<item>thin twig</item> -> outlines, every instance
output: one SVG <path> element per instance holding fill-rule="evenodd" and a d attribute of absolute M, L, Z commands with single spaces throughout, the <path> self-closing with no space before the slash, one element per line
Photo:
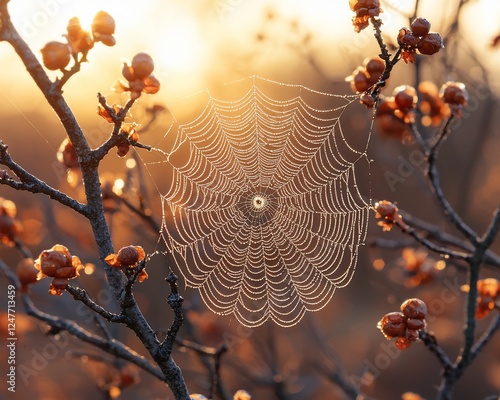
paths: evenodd
<path fill-rule="evenodd" d="M 424 330 L 419 331 L 419 337 L 426 346 L 437 358 L 441 365 L 444 369 L 446 371 L 453 369 L 453 364 L 446 353 L 442 348 L 437 342 L 436 338 L 433 334 L 428 332 Z"/>
<path fill-rule="evenodd" d="M 35 194 L 39 193 L 47 195 L 52 199 L 72 209 L 81 214 L 86 216 L 88 215 L 88 211 L 85 205 L 72 198 L 56 189 L 53 188 L 27 171 L 14 161 L 8 151 L 8 146 L 0 141 L 0 164 L 7 166 L 20 180 L 19 182 L 8 175 L 1 179 L 0 180 L 0 184 L 3 184 L 17 190 L 28 191 Z"/>
<path fill-rule="evenodd" d="M 465 223 L 455 211 L 446 198 L 441 187 L 439 176 L 437 169 L 437 161 L 439 148 L 447 136 L 450 125 L 453 119 L 453 115 L 448 118 L 435 143 L 431 146 L 427 155 L 428 165 L 427 175 L 432 188 L 446 216 L 448 216 L 451 221 L 458 230 L 462 232 L 469 241 L 474 245 L 478 242 L 477 234 Z"/>
<path fill-rule="evenodd" d="M 164 340 L 161 344 L 161 349 L 166 357 L 170 357 L 177 335 L 182 325 L 183 321 L 182 304 L 184 300 L 179 294 L 177 284 L 178 277 L 172 272 L 170 272 L 168 276 L 165 280 L 170 284 L 171 292 L 168 297 L 167 301 L 170 306 L 174 312 L 174 320 L 171 326 L 167 332 L 166 336 Z"/>
<path fill-rule="evenodd" d="M 108 311 L 96 303 L 90 298 L 85 290 L 80 288 L 69 285 L 66 290 L 67 292 L 71 294 L 74 299 L 83 303 L 89 308 L 98 314 L 102 317 L 110 322 L 124 323 L 125 319 L 124 315 L 120 314 L 116 314 Z"/>
<path fill-rule="evenodd" d="M 470 254 L 460 252 L 452 250 L 448 248 L 437 245 L 426 238 L 420 234 L 412 227 L 405 222 L 395 221 L 396 226 L 402 231 L 415 239 L 419 243 L 428 249 L 446 258 L 452 258 L 469 262 L 471 258 Z"/>

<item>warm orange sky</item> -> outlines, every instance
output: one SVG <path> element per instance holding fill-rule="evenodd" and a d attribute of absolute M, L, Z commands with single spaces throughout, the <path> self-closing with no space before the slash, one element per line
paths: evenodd
<path fill-rule="evenodd" d="M 209 86 L 255 74 L 263 75 L 272 79 L 308 84 L 307 77 L 305 82 L 298 82 L 294 68 L 307 62 L 301 39 L 308 31 L 313 35 L 307 49 L 327 75 L 334 80 L 340 80 L 355 66 L 345 53 L 359 52 L 359 61 L 377 49 L 362 51 L 368 46 L 374 46 L 374 39 L 368 29 L 360 34 L 353 33 L 350 20 L 352 15 L 347 0 L 214 0 L 182 1 L 148 0 L 139 2 L 128 0 L 12 0 L 9 5 L 14 23 L 36 53 L 48 40 L 58 40 L 64 32 L 68 19 L 76 15 L 80 17 L 83 27 L 88 26 L 95 12 L 102 9 L 111 13 L 117 21 L 117 45 L 111 49 L 98 45 L 90 52 L 90 62 L 67 86 L 68 97 L 73 95 L 80 100 L 84 96 L 94 97 L 97 91 L 106 92 L 120 76 L 120 61 L 132 57 L 137 51 L 146 51 L 152 55 L 156 63 L 155 74 L 163 84 L 159 97 L 169 94 L 185 96 Z M 496 0 L 478 0 L 468 4 L 463 24 L 472 33 L 465 38 L 483 52 L 491 39 L 500 29 L 500 2 Z M 0 59 L 13 66 L 2 72 L 4 95 L 16 101 L 20 91 L 9 83 L 32 85 L 28 78 L 12 59 L 12 50 L 5 44 L 0 44 Z M 415 1 L 388 0 L 382 3 L 384 9 L 385 33 L 394 37 L 400 27 L 407 24 L 404 15 L 412 10 Z M 421 14 L 431 21 L 433 30 L 439 30 L 448 15 L 442 9 L 457 1 L 421 0 Z M 500 51 L 488 52 L 488 64 L 494 69 L 500 61 Z M 270 40 L 265 44 L 257 45 L 256 34 L 262 31 L 266 32 Z M 266 22 L 264 17 L 270 9 L 280 18 L 275 18 L 273 23 Z M 297 29 L 291 27 L 292 21 L 297 21 Z"/>

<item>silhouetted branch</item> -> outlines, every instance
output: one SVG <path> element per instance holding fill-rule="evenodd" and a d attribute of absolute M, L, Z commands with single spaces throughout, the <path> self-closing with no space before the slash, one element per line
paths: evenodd
<path fill-rule="evenodd" d="M 439 345 L 434 335 L 422 329 L 419 333 L 419 337 L 426 346 L 437 358 L 444 370 L 450 370 L 453 368 L 453 364 L 446 353 Z"/>
<path fill-rule="evenodd" d="M 178 333 L 183 323 L 182 304 L 184 300 L 178 293 L 177 281 L 178 279 L 176 275 L 171 271 L 168 276 L 165 280 L 169 283 L 171 290 L 167 301 L 170 306 L 174 312 L 174 320 L 171 326 L 167 332 L 165 339 L 161 345 L 161 349 L 168 358 L 173 350 L 174 343 Z"/>
<path fill-rule="evenodd" d="M 66 291 L 70 293 L 75 300 L 80 301 L 93 311 L 95 312 L 105 319 L 111 322 L 124 323 L 125 319 L 123 315 L 115 314 L 108 311 L 103 308 L 96 303 L 90 298 L 85 290 L 80 288 L 69 285 L 66 290 Z"/>

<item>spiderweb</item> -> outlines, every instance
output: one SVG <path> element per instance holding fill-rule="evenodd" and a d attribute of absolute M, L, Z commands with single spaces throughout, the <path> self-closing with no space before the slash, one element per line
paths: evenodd
<path fill-rule="evenodd" d="M 257 77 L 252 77 L 223 86 L 219 95 L 207 90 L 196 96 L 203 110 L 197 117 L 187 116 L 188 122 L 177 120 L 165 136 L 161 145 L 165 159 L 160 162 L 169 180 L 169 189 L 162 196 L 163 210 L 162 237 L 184 276 L 187 285 L 198 289 L 205 303 L 213 312 L 224 315 L 233 314 L 245 327 L 257 326 L 270 319 L 282 326 L 291 326 L 299 322 L 306 312 L 320 310 L 328 303 L 337 288 L 344 287 L 351 281 L 358 258 L 358 248 L 365 240 L 370 203 L 360 193 L 357 182 L 358 169 L 368 173 L 369 160 L 366 153 L 369 137 L 356 147 L 348 141 L 339 121 L 346 108 L 358 97 L 327 94 L 297 85 L 282 84 Z"/>

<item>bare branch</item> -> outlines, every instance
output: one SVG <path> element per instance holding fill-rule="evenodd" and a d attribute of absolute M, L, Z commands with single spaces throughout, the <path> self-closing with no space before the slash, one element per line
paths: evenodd
<path fill-rule="evenodd" d="M 74 299 L 81 302 L 105 319 L 111 322 L 124 323 L 126 318 L 121 314 L 115 314 L 108 311 L 96 303 L 90 298 L 85 290 L 80 288 L 69 285 L 66 290 L 66 291 L 70 293 Z"/>
<path fill-rule="evenodd" d="M 164 354 L 169 357 L 173 349 L 174 344 L 178 333 L 183 323 L 182 304 L 184 300 L 178 293 L 177 281 L 178 279 L 176 275 L 172 272 L 171 272 L 165 280 L 169 283 L 171 288 L 171 292 L 169 296 L 167 301 L 170 306 L 174 312 L 174 320 L 171 326 L 167 332 L 166 336 L 164 340 L 161 345 L 161 349 Z"/>
<path fill-rule="evenodd" d="M 0 179 L 0 184 L 3 184 L 17 190 L 28 191 L 35 194 L 39 193 L 47 195 L 52 199 L 68 207 L 85 216 L 87 216 L 87 211 L 86 206 L 58 190 L 53 188 L 27 171 L 14 161 L 8 151 L 8 146 L 0 141 L 0 164 L 4 165 L 10 169 L 20 180 L 21 182 L 15 180 L 7 175 L 4 178 Z"/>
<path fill-rule="evenodd" d="M 475 245 L 478 241 L 477 235 L 460 217 L 455 211 L 446 198 L 441 187 L 437 166 L 438 151 L 440 146 L 447 136 L 450 125 L 453 119 L 453 115 L 450 116 L 440 133 L 435 143 L 431 147 L 427 155 L 428 165 L 427 175 L 432 188 L 446 216 L 448 216 L 451 221 L 459 231 L 461 231 L 470 242 Z"/>
<path fill-rule="evenodd" d="M 453 364 L 446 353 L 438 343 L 435 336 L 431 333 L 424 330 L 419 331 L 419 337 L 426 346 L 437 358 L 444 370 L 448 371 L 454 368 Z"/>

